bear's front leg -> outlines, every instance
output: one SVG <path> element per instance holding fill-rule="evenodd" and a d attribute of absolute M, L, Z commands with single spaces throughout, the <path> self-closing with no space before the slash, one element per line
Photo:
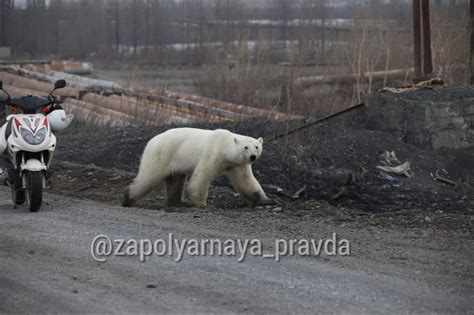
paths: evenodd
<path fill-rule="evenodd" d="M 236 166 L 228 170 L 228 174 L 233 185 L 237 192 L 247 199 L 255 203 L 266 205 L 271 204 L 276 204 L 273 200 L 267 197 L 261 186 L 257 180 L 253 175 L 252 169 L 250 164 L 245 164 L 247 165 Z"/>
<path fill-rule="evenodd" d="M 197 207 L 201 208 L 205 208 L 207 204 L 206 202 L 208 194 L 209 187 L 212 181 L 217 177 L 219 173 L 217 165 L 217 161 L 213 161 L 205 159 L 203 159 L 196 167 L 189 181 L 188 188 L 190 197 L 192 201 Z"/>

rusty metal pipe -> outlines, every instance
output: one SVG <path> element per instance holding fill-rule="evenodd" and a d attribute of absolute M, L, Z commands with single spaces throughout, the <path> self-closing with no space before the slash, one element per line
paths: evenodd
<path fill-rule="evenodd" d="M 421 0 L 422 27 L 423 45 L 423 77 L 426 77 L 432 74 L 433 70 L 432 60 L 431 43 L 430 19 L 430 9 L 429 0 Z"/>
<path fill-rule="evenodd" d="M 421 49 L 421 5 L 420 0 L 413 0 L 413 26 L 414 48 L 414 59 L 415 79 L 417 80 L 422 77 L 422 71 L 421 64 L 422 60 Z"/>

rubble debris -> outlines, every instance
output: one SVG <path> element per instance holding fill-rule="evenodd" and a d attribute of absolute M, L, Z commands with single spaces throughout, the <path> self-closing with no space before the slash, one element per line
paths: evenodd
<path fill-rule="evenodd" d="M 395 163 L 400 164 L 402 163 L 397 157 L 394 151 L 385 151 L 383 155 L 383 157 L 388 166 L 393 166 Z"/>
<path fill-rule="evenodd" d="M 436 170 L 435 174 L 434 176 L 431 172 L 430 174 L 434 181 L 439 181 L 452 186 L 457 186 L 458 184 L 458 183 L 440 175 L 440 170 Z M 441 170 L 444 174 L 445 177 L 446 175 L 447 177 L 448 173 L 445 169 L 441 169 Z"/>
<path fill-rule="evenodd" d="M 292 199 L 298 199 L 303 191 L 307 188 L 307 185 L 304 185 L 303 187 L 299 189 L 294 193 L 291 196 Z"/>
<path fill-rule="evenodd" d="M 417 83 L 413 85 L 397 88 L 391 87 L 385 87 L 380 90 L 380 92 L 389 92 L 397 94 L 402 93 L 409 91 L 415 91 L 423 89 L 432 89 L 441 87 L 445 85 L 444 81 L 440 78 L 433 78 L 433 79 L 422 81 Z"/>
<path fill-rule="evenodd" d="M 331 196 L 331 200 L 337 201 L 338 200 L 342 198 L 346 195 L 346 191 L 343 189 L 340 190 L 340 191 L 335 194 Z"/>
<path fill-rule="evenodd" d="M 382 162 L 383 166 L 375 166 L 379 169 L 386 172 L 398 175 L 404 175 L 407 177 L 411 177 L 412 175 L 410 172 L 411 166 L 411 162 L 407 161 L 403 163 L 398 159 L 394 151 L 385 151 L 382 155 Z M 388 175 L 384 177 L 391 181 L 396 179 Z"/>
<path fill-rule="evenodd" d="M 386 172 L 398 175 L 404 175 L 409 178 L 413 176 L 411 172 L 411 161 L 407 161 L 402 164 L 397 166 L 377 166 L 375 167 L 379 169 Z"/>
<path fill-rule="evenodd" d="M 407 161 L 403 163 L 398 159 L 394 151 L 385 151 L 382 156 L 382 160 L 383 166 L 376 166 L 376 168 L 385 172 L 398 175 L 404 175 L 409 178 L 413 176 L 413 174 L 411 171 L 411 162 Z M 384 177 L 390 180 L 392 178 Z"/>

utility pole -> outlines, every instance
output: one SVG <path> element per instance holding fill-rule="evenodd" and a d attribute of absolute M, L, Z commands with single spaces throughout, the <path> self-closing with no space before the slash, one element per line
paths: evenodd
<path fill-rule="evenodd" d="M 413 12 L 414 44 L 414 59 L 415 77 L 416 79 L 421 78 L 422 74 L 421 61 L 422 61 L 421 46 L 421 5 L 420 0 L 413 0 Z"/>
<path fill-rule="evenodd" d="M 0 0 L 1 2 L 1 17 L 2 15 L 1 21 L 2 19 L 1 26 L 1 37 L 0 46 L 5 46 L 7 45 L 6 36 L 6 28 L 7 10 L 7 6 L 6 2 L 9 0 Z"/>
<path fill-rule="evenodd" d="M 413 0 L 413 17 L 414 39 L 414 53 L 415 75 L 415 80 L 419 80 L 424 79 L 431 75 L 433 71 L 431 47 L 430 17 L 429 0 Z"/>
<path fill-rule="evenodd" d="M 470 80 L 471 84 L 474 84 L 474 0 L 470 0 L 470 18 L 471 22 L 470 47 L 470 69 L 471 75 Z"/>
<path fill-rule="evenodd" d="M 422 21 L 423 43 L 423 68 L 424 76 L 432 75 L 433 69 L 432 61 L 431 42 L 430 19 L 430 7 L 429 0 L 421 0 Z"/>

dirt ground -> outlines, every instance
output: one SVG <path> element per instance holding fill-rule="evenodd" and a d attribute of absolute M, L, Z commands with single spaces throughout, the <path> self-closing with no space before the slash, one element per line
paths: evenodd
<path fill-rule="evenodd" d="M 190 208 L 162 209 L 159 205 L 160 200 L 146 200 L 138 206 L 154 208 L 127 208 L 86 199 L 91 198 L 113 200 L 113 191 L 103 189 L 100 198 L 95 184 L 66 185 L 61 188 L 62 180 L 57 180 L 53 191 L 48 190 L 40 213 L 28 213 L 26 207 L 12 208 L 7 189 L 0 187 L 0 309 L 2 313 L 111 313 L 268 313 L 412 313 L 471 313 L 474 289 L 472 232 L 465 228 L 443 227 L 436 223 L 451 219 L 443 215 L 434 216 L 432 223 L 412 215 L 410 220 L 418 223 L 405 226 L 382 226 L 380 222 L 390 222 L 389 218 L 365 217 L 339 211 L 323 202 L 300 203 L 278 207 L 252 208 L 240 205 L 240 199 L 219 188 L 211 189 L 211 207 L 205 210 Z M 107 262 L 99 263 L 91 258 L 91 240 L 98 235 L 107 235 L 112 238 L 139 239 L 165 239 L 171 232 L 177 239 L 260 239 L 267 253 L 272 253 L 275 239 L 313 239 L 328 238 L 334 233 L 351 243 L 351 256 L 340 256 L 282 257 L 281 261 L 250 256 L 240 263 L 233 257 L 186 257 L 178 263 L 174 257 L 151 256 L 143 263 L 136 257 L 108 257 Z M 98 169 L 59 164 L 67 174 L 68 182 L 78 176 L 96 183 L 90 174 L 103 175 Z M 118 174 L 111 174 L 107 181 L 116 182 Z M 63 194 L 78 196 L 70 199 Z"/>

